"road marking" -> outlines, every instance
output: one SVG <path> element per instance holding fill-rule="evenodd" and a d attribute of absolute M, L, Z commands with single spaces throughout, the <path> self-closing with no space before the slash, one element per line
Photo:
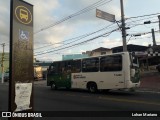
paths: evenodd
<path fill-rule="evenodd" d="M 157 105 L 160 106 L 160 103 L 151 102 L 143 101 L 136 100 L 122 99 L 115 98 L 107 97 L 101 97 L 101 96 L 97 98 L 107 100 L 113 101 L 122 102 L 134 103 L 143 104 L 153 105 Z"/>

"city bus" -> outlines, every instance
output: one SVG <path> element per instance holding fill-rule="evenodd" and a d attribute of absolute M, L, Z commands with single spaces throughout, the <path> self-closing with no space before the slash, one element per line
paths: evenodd
<path fill-rule="evenodd" d="M 52 90 L 53 89 L 63 88 L 70 89 L 86 89 L 90 91 L 91 92 L 95 92 L 99 90 L 104 90 L 108 91 L 113 89 L 120 90 L 134 90 L 134 88 L 136 88 L 140 86 L 140 74 L 138 62 L 138 59 L 132 54 L 128 52 L 123 52 L 121 53 L 117 53 L 108 55 L 104 55 L 79 59 L 68 60 L 64 61 L 57 61 L 52 63 L 49 67 L 47 74 L 47 86 L 50 86 Z"/>

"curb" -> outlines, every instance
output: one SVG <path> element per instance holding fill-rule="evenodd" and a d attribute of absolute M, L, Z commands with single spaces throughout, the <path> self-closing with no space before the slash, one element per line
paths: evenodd
<path fill-rule="evenodd" d="M 139 88 L 135 90 L 137 91 L 136 92 L 151 93 L 156 93 L 160 94 L 160 89 L 156 89 L 146 88 Z"/>
<path fill-rule="evenodd" d="M 156 91 L 146 91 L 148 90 L 142 91 L 138 91 L 138 90 L 135 92 L 144 93 L 149 93 L 160 94 L 160 92 Z"/>

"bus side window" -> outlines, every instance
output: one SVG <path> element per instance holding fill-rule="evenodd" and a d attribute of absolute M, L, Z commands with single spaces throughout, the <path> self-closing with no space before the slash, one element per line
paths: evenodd
<path fill-rule="evenodd" d="M 71 62 L 69 60 L 67 63 L 66 69 L 67 68 L 66 72 L 69 73 L 71 73 L 72 67 Z"/>
<path fill-rule="evenodd" d="M 82 64 L 82 71 L 85 72 L 98 72 L 99 70 L 99 58 L 86 58 L 88 59 L 83 59 Z"/>
<path fill-rule="evenodd" d="M 54 68 L 53 69 L 55 74 L 60 73 L 61 69 L 60 71 L 60 64 L 61 63 L 57 62 L 54 64 Z"/>
<path fill-rule="evenodd" d="M 120 55 L 115 55 L 113 56 L 109 56 L 101 57 L 100 62 L 100 70 L 101 72 L 110 71 L 121 71 L 122 69 L 122 56 Z"/>
<path fill-rule="evenodd" d="M 50 69 L 47 69 L 48 73 L 54 73 L 55 72 L 55 68 L 54 65 L 52 65 L 48 68 Z"/>
<path fill-rule="evenodd" d="M 56 70 L 55 65 L 54 67 L 53 65 L 52 70 L 55 74 Z"/>
<path fill-rule="evenodd" d="M 73 73 L 77 73 L 81 72 L 81 60 L 75 60 L 74 62 L 73 60 L 72 68 L 71 69 Z"/>
<path fill-rule="evenodd" d="M 65 66 L 65 62 L 59 62 L 58 65 L 58 73 L 64 73 L 66 69 Z"/>

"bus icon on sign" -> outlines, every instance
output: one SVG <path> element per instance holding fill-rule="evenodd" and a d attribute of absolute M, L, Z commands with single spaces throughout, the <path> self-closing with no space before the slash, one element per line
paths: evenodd
<path fill-rule="evenodd" d="M 21 19 L 25 19 L 27 22 L 28 18 L 28 11 L 24 10 L 25 9 L 20 9 L 20 17 Z"/>
<path fill-rule="evenodd" d="M 23 6 L 17 6 L 15 9 L 15 16 L 18 21 L 24 24 L 30 24 L 31 22 L 31 25 L 33 21 L 32 20 L 32 13 L 27 7 Z"/>

